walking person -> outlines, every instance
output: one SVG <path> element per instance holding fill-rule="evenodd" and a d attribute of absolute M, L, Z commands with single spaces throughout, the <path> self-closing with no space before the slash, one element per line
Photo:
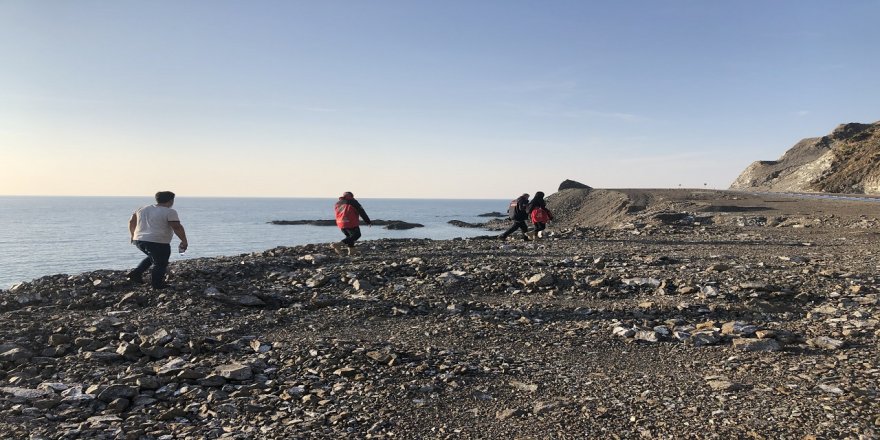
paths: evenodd
<path fill-rule="evenodd" d="M 529 239 L 526 235 L 528 228 L 526 224 L 528 217 L 527 209 L 529 202 L 529 194 L 525 193 L 510 202 L 508 210 L 508 217 L 514 221 L 513 225 L 498 238 L 504 240 L 518 229 L 520 229 L 524 240 L 528 241 Z"/>
<path fill-rule="evenodd" d="M 175 193 L 168 191 L 162 191 L 155 194 L 156 204 L 142 207 L 136 210 L 132 215 L 129 222 L 130 240 L 141 251 L 147 255 L 136 268 L 126 275 L 129 280 L 136 283 L 141 283 L 143 273 L 152 266 L 151 277 L 151 284 L 154 289 L 163 289 L 169 287 L 165 282 L 165 276 L 171 251 L 170 244 L 175 233 L 180 240 L 178 248 L 181 253 L 186 251 L 188 244 L 184 228 L 181 223 L 177 212 L 172 207 L 174 203 Z"/>
<path fill-rule="evenodd" d="M 527 207 L 527 211 L 534 226 L 534 230 L 526 234 L 529 238 L 534 239 L 540 238 L 543 236 L 542 232 L 546 227 L 546 223 L 554 219 L 553 218 L 552 214 L 546 207 L 546 203 L 544 199 L 544 192 L 538 191 Z"/>
<path fill-rule="evenodd" d="M 363 219 L 365 223 L 371 226 L 371 220 L 359 202 L 354 197 L 352 192 L 344 192 L 335 205 L 335 211 L 336 223 L 343 233 L 347 237 L 340 242 L 331 243 L 331 246 L 338 255 L 342 255 L 344 246 L 347 249 L 348 255 L 356 255 L 355 243 L 361 236 L 359 225 L 359 218 Z"/>

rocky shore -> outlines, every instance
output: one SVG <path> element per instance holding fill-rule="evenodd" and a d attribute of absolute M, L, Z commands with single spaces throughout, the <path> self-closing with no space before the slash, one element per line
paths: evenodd
<path fill-rule="evenodd" d="M 374 438 L 641 438 L 870 439 L 880 433 L 880 305 L 878 301 L 878 235 L 863 207 L 850 216 L 796 209 L 786 201 L 768 217 L 758 209 L 683 211 L 674 199 L 630 197 L 630 205 L 617 204 L 618 195 L 603 195 L 631 218 L 607 227 L 577 226 L 585 220 L 572 194 L 557 198 L 554 212 L 569 220 L 552 226 L 546 240 L 501 242 L 491 237 L 449 240 L 381 240 L 362 242 L 359 257 L 337 257 L 324 245 L 277 248 L 254 254 L 177 262 L 171 265 L 173 289 L 158 292 L 124 283 L 123 272 L 108 271 L 44 277 L 0 292 L 0 430 L 5 438 L 203 439 Z M 756 201 L 737 199 L 716 206 L 756 207 Z M 785 217 L 773 224 L 735 219 Z"/>

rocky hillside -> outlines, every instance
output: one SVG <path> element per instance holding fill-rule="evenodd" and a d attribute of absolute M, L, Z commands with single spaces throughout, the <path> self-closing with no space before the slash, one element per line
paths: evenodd
<path fill-rule="evenodd" d="M 777 161 L 759 161 L 752 163 L 733 183 L 729 189 L 770 191 L 775 192 L 817 192 L 842 193 L 880 194 L 880 121 L 872 124 L 851 123 L 840 125 L 829 135 L 817 138 L 804 139 L 796 144 Z"/>

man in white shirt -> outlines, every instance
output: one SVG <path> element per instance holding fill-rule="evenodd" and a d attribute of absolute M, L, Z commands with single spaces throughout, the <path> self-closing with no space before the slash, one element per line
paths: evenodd
<path fill-rule="evenodd" d="M 147 255 L 136 268 L 127 274 L 127 278 L 133 282 L 141 283 L 143 273 L 152 265 L 151 278 L 151 284 L 154 289 L 163 289 L 168 287 L 165 283 L 165 275 L 171 251 L 170 243 L 175 233 L 180 240 L 179 251 L 184 252 L 188 246 L 186 235 L 177 213 L 172 207 L 174 203 L 175 193 L 168 191 L 156 192 L 155 198 L 157 203 L 139 208 L 132 215 L 129 222 L 129 226 L 131 242 Z"/>

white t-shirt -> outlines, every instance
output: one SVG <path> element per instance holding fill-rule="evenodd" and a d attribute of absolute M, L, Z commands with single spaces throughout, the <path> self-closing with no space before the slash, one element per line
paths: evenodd
<path fill-rule="evenodd" d="M 158 243 L 170 243 L 173 235 L 173 231 L 169 223 L 171 221 L 179 221 L 178 213 L 174 209 L 166 207 L 154 205 L 149 205 L 138 209 L 135 213 L 137 220 L 134 236 L 134 240 Z"/>

